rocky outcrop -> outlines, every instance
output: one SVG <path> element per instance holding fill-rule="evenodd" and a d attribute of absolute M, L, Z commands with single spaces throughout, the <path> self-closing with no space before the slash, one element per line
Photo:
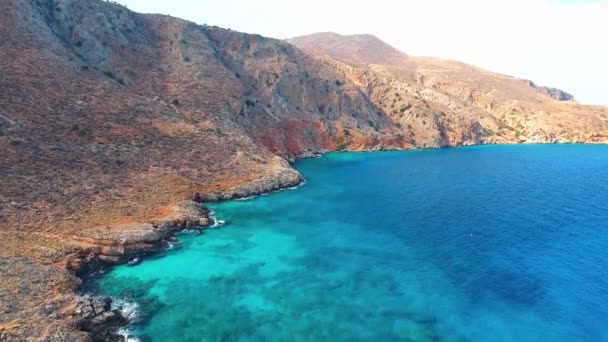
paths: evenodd
<path fill-rule="evenodd" d="M 555 88 L 540 86 L 536 85 L 533 81 L 528 81 L 528 85 L 535 90 L 540 94 L 547 96 L 559 101 L 575 101 L 574 96 L 562 90 Z"/>
<path fill-rule="evenodd" d="M 72 237 L 72 245 L 76 252 L 68 256 L 67 267 L 78 274 L 82 274 L 99 262 L 114 264 L 122 262 L 139 255 L 160 251 L 174 241 L 174 235 L 177 231 L 188 229 L 201 230 L 213 223 L 209 215 L 209 210 L 204 204 L 193 201 L 183 201 L 174 207 L 174 211 L 170 216 L 149 222 L 143 223 L 126 224 L 122 226 L 81 230 Z"/>
<path fill-rule="evenodd" d="M 200 194 L 201 201 L 212 202 L 237 198 L 241 198 L 258 195 L 278 190 L 296 186 L 301 183 L 303 179 L 300 173 L 290 168 L 285 160 L 284 163 L 284 168 L 279 169 L 277 172 L 260 178 L 237 187 L 231 188 L 223 191 Z"/>
<path fill-rule="evenodd" d="M 72 312 L 76 317 L 80 326 L 83 331 L 88 332 L 93 336 L 93 340 L 106 341 L 115 338 L 115 330 L 119 327 L 124 326 L 129 319 L 121 312 L 121 308 L 113 308 L 112 303 L 112 299 L 107 297 L 100 297 L 82 296 L 77 298 L 76 305 Z"/>

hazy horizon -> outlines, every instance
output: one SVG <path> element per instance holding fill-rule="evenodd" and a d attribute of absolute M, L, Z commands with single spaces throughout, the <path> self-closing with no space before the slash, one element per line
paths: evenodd
<path fill-rule="evenodd" d="M 603 89 L 603 83 L 608 77 L 608 68 L 604 65 L 608 57 L 608 44 L 602 43 L 608 35 L 608 0 L 533 0 L 497 1 L 467 0 L 454 3 L 447 0 L 415 1 L 394 4 L 387 0 L 376 0 L 373 7 L 341 0 L 331 1 L 313 0 L 292 5 L 278 0 L 264 0 L 252 2 L 243 0 L 226 0 L 222 2 L 193 2 L 186 0 L 163 1 L 157 0 L 119 0 L 118 2 L 138 12 L 167 14 L 196 22 L 282 39 L 320 32 L 333 32 L 341 34 L 372 34 L 407 54 L 457 60 L 496 72 L 532 80 L 539 85 L 559 88 L 572 94 L 581 103 L 608 105 L 608 97 Z"/>

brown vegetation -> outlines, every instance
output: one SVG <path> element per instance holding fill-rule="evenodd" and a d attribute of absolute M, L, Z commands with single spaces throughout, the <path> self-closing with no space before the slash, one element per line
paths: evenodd
<path fill-rule="evenodd" d="M 260 193 L 298 184 L 302 177 L 288 165 L 288 160 L 332 150 L 380 150 L 528 141 L 545 142 L 605 142 L 608 136 L 607 109 L 557 101 L 545 95 L 563 97 L 556 90 L 539 90 L 524 81 L 490 73 L 463 64 L 408 56 L 368 35 L 329 44 L 323 52 L 334 58 L 301 51 L 290 43 L 196 24 L 167 16 L 136 14 L 121 6 L 97 0 L 7 0 L 0 2 L 0 226 L 0 339 L 88 340 L 90 332 L 117 317 L 86 308 L 107 306 L 74 294 L 80 284 L 76 274 L 95 260 L 120 261 L 137 250 L 156 251 L 175 229 L 205 222 L 205 210 L 186 200 L 218 200 Z M 315 46 L 322 45 L 318 35 L 308 40 Z M 301 39 L 293 42 L 307 50 Z"/>

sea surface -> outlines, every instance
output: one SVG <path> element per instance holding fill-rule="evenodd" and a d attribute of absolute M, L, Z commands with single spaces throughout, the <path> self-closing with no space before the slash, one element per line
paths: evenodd
<path fill-rule="evenodd" d="M 294 163 L 307 182 L 298 188 L 248 200 L 234 201 L 211 205 L 218 218 L 228 221 L 220 228 L 179 235 L 180 247 L 155 258 L 148 257 L 138 267 L 119 266 L 95 279 L 92 290 L 137 304 L 137 321 L 127 329 L 141 340 L 164 341 L 594 341 L 608 341 L 608 146 L 570 145 L 525 145 L 517 146 L 485 146 L 409 152 L 335 153 Z"/>

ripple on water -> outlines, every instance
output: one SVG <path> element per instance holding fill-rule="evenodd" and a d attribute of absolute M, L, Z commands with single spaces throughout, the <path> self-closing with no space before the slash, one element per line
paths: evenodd
<path fill-rule="evenodd" d="M 166 341 L 217 340 L 237 341 L 286 340 L 455 341 L 608 340 L 605 324 L 608 307 L 608 279 L 603 261 L 608 255 L 608 234 L 601 222 L 608 221 L 608 191 L 608 182 L 608 146 L 489 146 L 408 153 L 332 154 L 294 164 L 308 180 L 304 187 L 244 201 L 234 201 L 212 205 L 218 217 L 229 220 L 231 224 L 196 235 L 180 235 L 180 247 L 161 258 L 147 259 L 137 267 L 118 267 L 100 277 L 96 284 L 100 292 L 138 304 L 138 321 L 128 328 L 142 340 Z"/>

